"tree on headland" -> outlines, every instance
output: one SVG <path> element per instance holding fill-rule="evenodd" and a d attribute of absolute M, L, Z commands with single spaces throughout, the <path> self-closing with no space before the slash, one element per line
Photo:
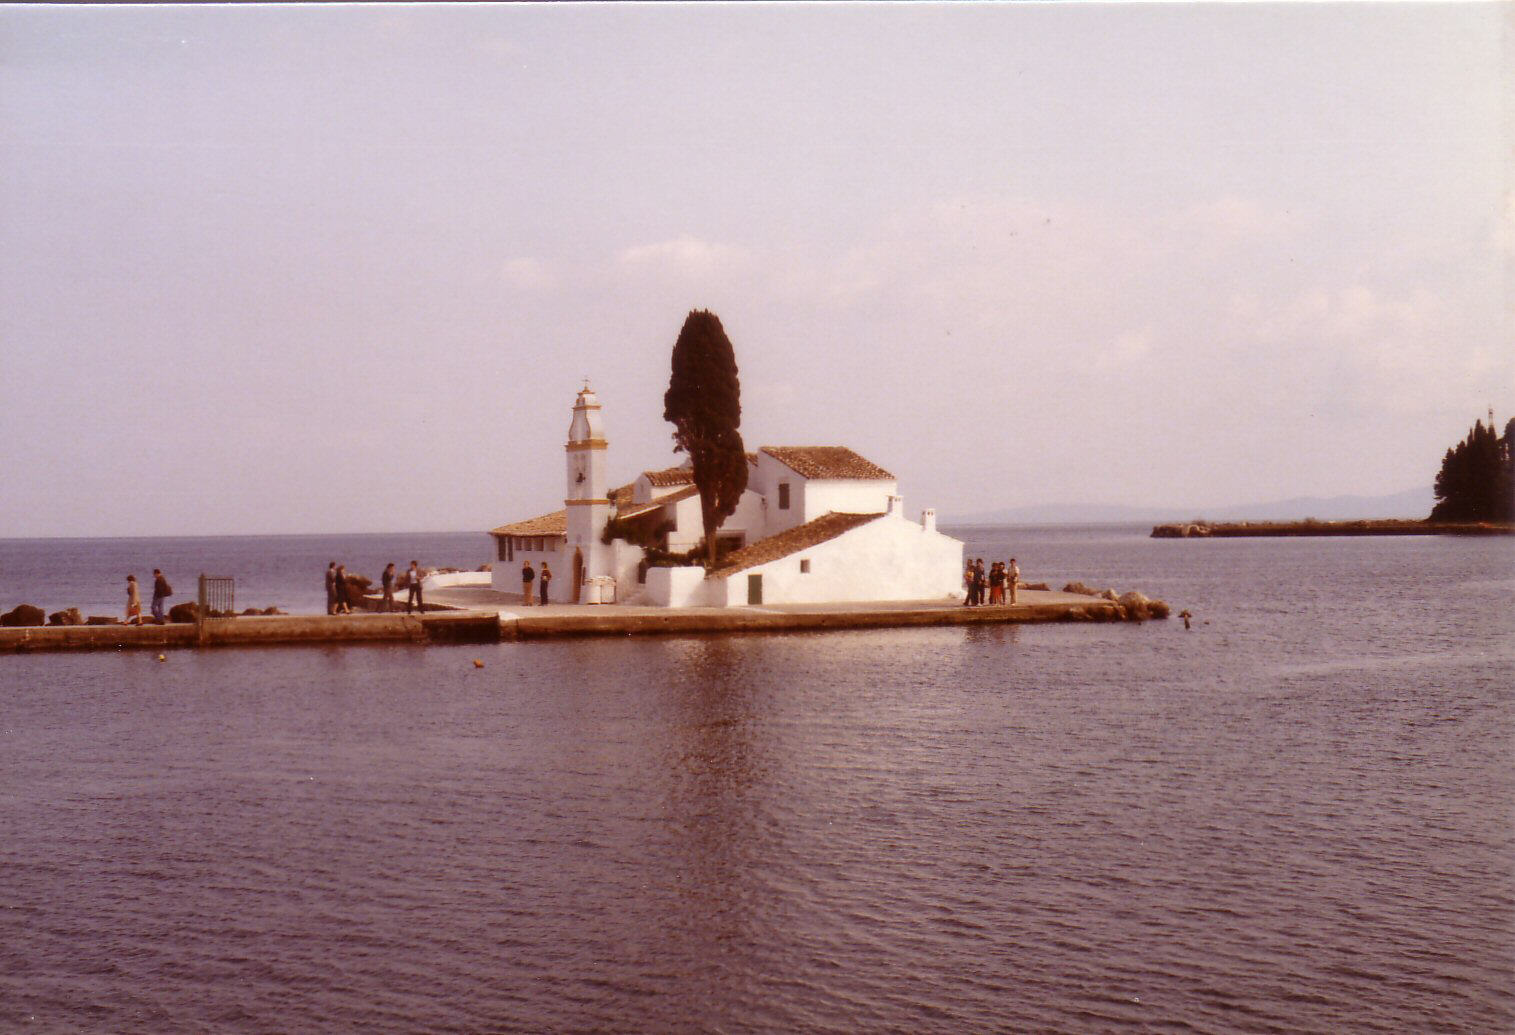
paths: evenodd
<path fill-rule="evenodd" d="M 716 530 L 733 513 L 747 484 L 748 467 L 740 432 L 740 388 L 733 348 L 717 316 L 706 310 L 690 311 L 673 348 L 670 385 L 665 395 L 665 419 L 674 425 L 675 452 L 686 452 L 691 457 L 694 483 L 700 495 L 708 567 L 716 562 Z"/>
<path fill-rule="evenodd" d="M 1515 418 L 1507 422 L 1502 437 L 1495 434 L 1492 412 L 1487 426 L 1480 420 L 1475 422 L 1466 439 L 1447 450 L 1435 482 L 1436 503 L 1430 516 L 1431 521 L 1464 522 L 1515 522 Z"/>

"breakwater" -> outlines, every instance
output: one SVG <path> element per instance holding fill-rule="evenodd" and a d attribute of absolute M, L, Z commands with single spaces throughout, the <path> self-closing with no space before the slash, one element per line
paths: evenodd
<path fill-rule="evenodd" d="M 472 643 L 569 638 L 831 630 L 1047 622 L 1111 622 L 1136 618 L 1130 608 L 1117 601 L 1091 596 L 1086 600 L 966 608 L 951 604 L 827 606 L 823 607 L 674 609 L 604 606 L 561 607 L 530 614 L 479 610 L 429 611 L 423 615 L 379 614 L 288 616 L 255 616 L 207 620 L 199 626 L 191 623 L 133 626 L 45 626 L 0 629 L 0 653 L 93 650 L 145 650 L 175 648 L 308 644 L 439 643 Z M 1166 605 L 1160 606 L 1140 617 L 1167 617 Z"/>
<path fill-rule="evenodd" d="M 1379 520 L 1264 522 L 1200 522 L 1159 524 L 1152 529 L 1151 538 L 1218 538 L 1251 537 L 1444 535 L 1515 535 L 1515 525 L 1483 523 L 1460 524 L 1403 519 L 1383 519 Z"/>

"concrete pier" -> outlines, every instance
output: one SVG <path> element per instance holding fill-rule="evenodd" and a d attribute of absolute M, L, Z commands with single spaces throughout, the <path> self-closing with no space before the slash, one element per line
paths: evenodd
<path fill-rule="evenodd" d="M 481 596 L 488 590 L 459 590 L 438 601 L 458 609 L 428 612 L 423 615 L 389 614 L 254 616 L 207 620 L 202 631 L 192 624 L 0 628 L 0 653 L 308 644 L 425 643 L 471 643 L 604 636 L 716 634 L 1069 621 L 1115 621 L 1121 616 L 1116 603 L 1076 594 L 1023 591 L 1018 605 L 969 608 L 943 601 L 866 604 L 829 604 L 675 609 L 618 605 L 552 605 L 524 608 L 502 594 L 492 601 Z"/>

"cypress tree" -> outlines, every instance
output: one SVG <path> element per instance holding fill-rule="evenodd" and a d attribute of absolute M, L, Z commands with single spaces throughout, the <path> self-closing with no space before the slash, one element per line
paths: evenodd
<path fill-rule="evenodd" d="M 1433 521 L 1468 522 L 1515 522 L 1515 418 L 1507 423 L 1502 437 L 1497 435 L 1492 420 L 1487 427 L 1479 419 L 1464 440 L 1446 452 L 1435 482 L 1436 503 L 1430 516 Z"/>
<path fill-rule="evenodd" d="M 717 316 L 706 310 L 690 311 L 673 348 L 671 379 L 665 398 L 665 419 L 674 425 L 675 452 L 687 452 L 692 461 L 694 483 L 700 495 L 708 568 L 716 563 L 716 530 L 734 511 L 747 484 L 748 466 L 740 431 L 740 388 L 733 348 Z"/>

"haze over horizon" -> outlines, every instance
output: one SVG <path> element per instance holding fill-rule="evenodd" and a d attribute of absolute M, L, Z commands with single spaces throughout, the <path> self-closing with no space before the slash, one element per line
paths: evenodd
<path fill-rule="evenodd" d="M 1509 4 L 681 5 L 70 7 L 0 6 L 0 425 L 7 443 L 0 537 L 482 530 L 561 506 L 564 440 L 574 393 L 588 376 L 604 403 L 612 479 L 677 462 L 661 409 L 673 340 L 690 308 L 716 311 L 737 349 L 746 444 L 846 444 L 899 476 L 907 508 L 966 514 L 1066 500 L 1139 507 L 1245 504 L 1298 497 L 1383 496 L 1430 484 L 1443 455 L 1491 405 L 1500 424 L 1515 413 L 1515 234 Z"/>

